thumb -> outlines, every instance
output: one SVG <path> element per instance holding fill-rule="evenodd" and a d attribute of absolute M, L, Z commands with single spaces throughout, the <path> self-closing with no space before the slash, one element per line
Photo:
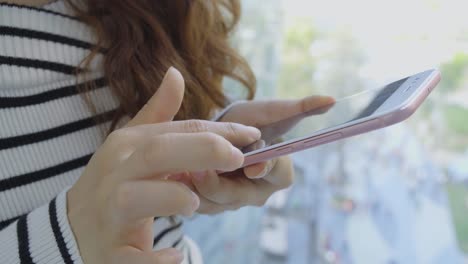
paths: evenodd
<path fill-rule="evenodd" d="M 221 121 L 237 122 L 249 126 L 261 126 L 272 123 L 304 113 L 308 113 L 308 115 L 315 114 L 319 114 L 326 111 L 334 105 L 335 101 L 332 97 L 326 96 L 310 96 L 305 98 L 290 100 L 272 100 L 248 102 L 241 104 L 237 107 L 235 107 L 225 114 Z M 256 113 L 253 115 L 250 113 Z"/>
<path fill-rule="evenodd" d="M 167 122 L 172 121 L 174 117 L 177 113 L 182 103 L 185 87 L 184 79 L 181 73 L 175 68 L 171 67 L 167 72 L 160 86 L 157 91 L 149 100 L 142 109 L 138 112 L 134 118 L 127 123 L 126 127 L 130 127 L 140 125 Z"/>

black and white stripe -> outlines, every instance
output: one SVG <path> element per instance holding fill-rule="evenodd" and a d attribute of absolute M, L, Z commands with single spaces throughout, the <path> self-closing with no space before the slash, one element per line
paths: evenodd
<path fill-rule="evenodd" d="M 66 210 L 66 191 L 79 177 L 92 155 L 104 140 L 103 131 L 107 131 L 118 105 L 101 73 L 100 66 L 105 51 L 101 50 L 91 65 L 91 73 L 82 71 L 78 66 L 94 46 L 95 39 L 88 27 L 77 19 L 63 2 L 59 0 L 42 8 L 29 7 L 0 3 L 0 263 L 82 264 L 74 236 L 69 225 Z M 181 227 L 181 218 L 155 218 L 154 227 L 154 249 L 174 247 L 188 252 Z M 90 99 L 96 107 L 96 113 L 91 112 L 83 97 Z M 75 73 L 80 73 L 78 80 Z"/>
<path fill-rule="evenodd" d="M 57 214 L 56 204 L 56 200 L 55 199 L 50 203 L 49 208 L 49 217 L 53 232 L 56 241 L 62 257 L 65 263 L 68 264 L 73 264 L 70 253 L 68 251 L 62 232 L 59 225 Z"/>
<path fill-rule="evenodd" d="M 72 133 L 88 128 L 96 126 L 96 123 L 110 121 L 115 114 L 115 111 L 111 111 L 103 113 L 96 116 L 93 116 L 80 120 L 52 128 L 46 130 L 33 133 L 16 136 L 5 138 L 0 139 L 0 151 L 9 149 L 16 148 L 28 145 L 61 137 L 66 135 Z"/>
<path fill-rule="evenodd" d="M 74 65 L 70 65 L 62 63 L 36 59 L 26 58 L 20 57 L 0 56 L 0 65 L 13 66 L 28 68 L 38 69 L 45 70 L 62 73 L 68 75 L 72 75 L 83 72 L 83 69 L 78 68 Z"/>
<path fill-rule="evenodd" d="M 43 32 L 47 32 L 69 38 L 81 40 L 90 43 L 96 43 L 92 33 L 87 26 L 79 21 L 73 16 L 59 12 L 44 8 L 37 8 L 11 4 L 0 3 L 0 22 L 1 26 L 10 27 L 21 28 Z M 56 8 L 67 9 L 64 3 L 60 1 L 62 3 L 56 3 L 54 9 Z"/>
<path fill-rule="evenodd" d="M 76 17 L 70 15 L 62 12 L 59 12 L 45 8 L 40 8 L 31 6 L 27 6 L 10 3 L 0 3 L 0 7 L 8 7 L 12 9 L 12 10 L 16 9 L 25 10 L 29 10 L 42 13 L 45 13 L 73 20 L 76 20 Z"/>
<path fill-rule="evenodd" d="M 19 217 L 15 217 L 11 219 L 7 219 L 2 221 L 0 221 L 0 231 L 2 230 L 20 218 L 22 216 L 17 216 Z"/>
<path fill-rule="evenodd" d="M 94 45 L 88 42 L 69 37 L 59 35 L 51 33 L 28 29 L 4 26 L 0 26 L 0 35 L 14 37 L 22 38 L 33 39 L 48 41 L 52 43 L 61 44 L 72 46 L 84 49 L 92 49 Z"/>
<path fill-rule="evenodd" d="M 153 246 L 161 246 L 162 239 L 172 232 L 179 231 L 182 225 L 182 221 L 180 221 L 174 225 L 172 225 L 160 231 L 155 237 L 153 241 Z M 172 243 L 176 243 L 179 239 L 178 239 Z"/>
<path fill-rule="evenodd" d="M 54 176 L 59 175 L 78 168 L 85 166 L 89 161 L 92 155 L 90 154 L 66 162 L 58 165 L 41 170 L 33 172 L 4 179 L 0 181 L 0 192 L 4 192 L 10 190 L 30 184 L 33 184 L 37 182 Z"/>
<path fill-rule="evenodd" d="M 70 186 L 74 184 L 82 172 L 84 167 L 79 167 L 79 168 L 72 170 L 37 181 L 33 183 L 24 185 L 4 191 L 0 193 L 0 207 L 5 210 L 2 213 L 2 220 L 12 219 L 17 216 L 30 212 L 44 204 L 44 201 L 49 201 L 55 197 L 59 193 L 63 190 L 63 186 Z"/>
<path fill-rule="evenodd" d="M 26 259 L 30 258 L 33 262 L 38 264 L 53 263 L 79 263 L 76 245 L 71 231 L 67 222 L 64 222 L 66 215 L 66 207 L 65 192 L 61 192 L 56 199 L 27 215 L 28 245 L 28 250 L 23 249 L 22 252 L 29 252 L 29 257 L 25 256 Z M 19 224 L 20 220 L 17 223 Z"/>
<path fill-rule="evenodd" d="M 32 259 L 30 250 L 29 245 L 29 239 L 30 241 L 29 235 L 27 219 L 27 216 L 23 216 L 18 220 L 17 225 L 18 249 L 19 258 L 21 264 L 33 264 L 34 262 Z"/>
<path fill-rule="evenodd" d="M 41 104 L 58 99 L 64 99 L 71 96 L 79 94 L 79 91 L 85 87 L 91 86 L 92 90 L 102 88 L 106 86 L 106 82 L 104 78 L 99 79 L 90 81 L 79 84 L 73 84 L 53 89 L 48 90 L 35 94 L 23 96 L 9 97 L 0 97 L 0 109 L 6 108 L 23 107 L 27 107 L 33 105 Z"/>

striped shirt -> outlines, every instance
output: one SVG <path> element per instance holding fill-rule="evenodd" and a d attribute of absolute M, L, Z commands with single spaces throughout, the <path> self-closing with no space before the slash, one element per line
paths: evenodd
<path fill-rule="evenodd" d="M 75 68 L 89 52 L 95 40 L 89 28 L 74 17 L 63 1 L 57 1 L 39 8 L 0 3 L 0 263 L 35 263 L 39 264 L 82 263 L 78 248 L 67 218 L 66 191 L 78 178 L 94 152 L 103 142 L 102 132 L 107 130 L 113 113 L 119 104 L 111 94 L 99 69 L 103 54 L 98 55 L 91 66 L 93 73 L 82 77 L 82 83 L 78 83 L 74 73 Z M 184 236 L 181 230 L 182 221 L 178 218 L 157 218 L 154 223 L 154 249 L 174 247 L 185 252 L 185 263 L 199 263 L 197 250 L 192 241 Z M 102 121 L 96 124 L 94 115 L 76 88 L 86 82 L 94 82 L 96 87 L 87 94 L 97 108 L 97 113 Z"/>

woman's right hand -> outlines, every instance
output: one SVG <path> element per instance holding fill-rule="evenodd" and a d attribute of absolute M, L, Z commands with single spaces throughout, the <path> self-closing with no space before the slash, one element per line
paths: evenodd
<path fill-rule="evenodd" d="M 124 128 L 114 131 L 92 157 L 83 174 L 67 194 L 68 204 L 68 218 L 78 244 L 84 264 L 121 263 L 148 264 L 167 263 L 180 263 L 183 257 L 176 249 L 169 249 L 153 252 L 153 220 L 155 216 L 190 215 L 199 207 L 199 199 L 186 185 L 166 179 L 169 174 L 187 171 L 197 171 L 216 170 L 231 171 L 240 167 L 243 162 L 243 155 L 236 146 L 247 145 L 259 139 L 260 134 L 257 129 L 237 124 L 212 122 L 196 120 L 171 122 L 180 107 L 184 92 L 184 79 L 177 70 L 171 67 L 156 94 Z"/>

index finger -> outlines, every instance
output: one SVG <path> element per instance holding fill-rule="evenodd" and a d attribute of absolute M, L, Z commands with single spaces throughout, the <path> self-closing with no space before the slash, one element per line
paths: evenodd
<path fill-rule="evenodd" d="M 317 114 L 327 111 L 336 101 L 330 96 L 310 96 L 301 99 L 287 100 L 279 100 L 259 101 L 254 104 L 245 103 L 242 107 L 242 111 L 250 113 L 255 113 L 255 119 L 245 114 L 241 121 L 240 119 L 238 122 L 248 125 L 257 127 L 272 123 L 294 116 L 304 113 L 310 113 L 312 111 L 317 111 Z M 241 108 L 239 108 L 230 110 L 235 111 Z"/>
<path fill-rule="evenodd" d="M 268 123 L 274 122 L 288 118 L 294 116 L 305 113 L 314 114 L 318 114 L 327 110 L 333 105 L 335 101 L 332 97 L 326 96 L 311 96 L 300 99 L 290 100 L 285 100 L 273 101 L 268 107 L 272 110 L 264 112 L 265 115 L 263 116 L 264 120 Z"/>
<path fill-rule="evenodd" d="M 170 173 L 176 173 L 186 171 L 222 170 L 229 171 L 237 169 L 241 167 L 244 161 L 243 153 L 224 138 L 213 133 L 206 132 L 189 134 L 185 133 L 175 133 L 160 135 L 149 138 L 144 142 L 140 143 L 140 146 L 115 170 L 119 178 L 126 180 L 134 180 L 143 179 L 149 177 L 157 179 L 162 178 Z"/>
<path fill-rule="evenodd" d="M 216 122 L 201 120 L 187 120 L 185 121 L 176 121 L 159 124 L 143 125 L 131 128 L 127 128 L 125 129 L 133 130 L 140 140 L 143 141 L 147 138 L 157 135 L 160 135 L 170 133 L 196 133 L 209 132 L 214 133 L 223 137 L 229 141 L 234 145 L 238 147 L 244 147 L 260 139 L 261 135 L 260 131 L 256 128 L 237 123 Z"/>

